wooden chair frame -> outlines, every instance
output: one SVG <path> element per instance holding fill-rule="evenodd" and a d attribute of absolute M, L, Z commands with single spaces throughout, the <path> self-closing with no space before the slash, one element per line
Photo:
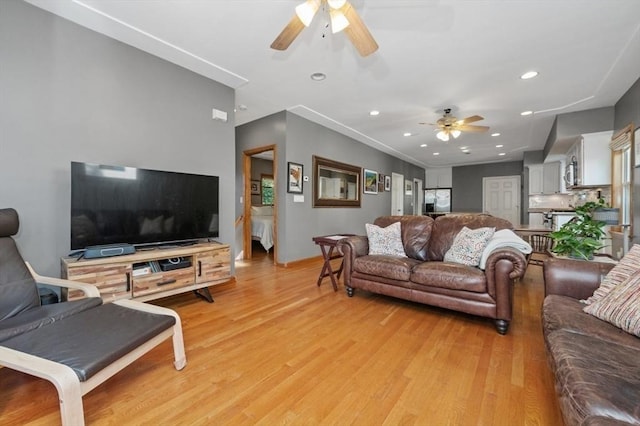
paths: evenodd
<path fill-rule="evenodd" d="M 157 335 L 103 369 L 84 382 L 80 381 L 74 370 L 65 365 L 16 350 L 0 346 L 0 365 L 47 380 L 55 386 L 58 392 L 62 424 L 66 426 L 84 425 L 83 396 L 170 337 L 173 339 L 174 365 L 177 370 L 182 370 L 186 364 L 186 357 L 184 347 L 181 320 L 177 313 L 170 309 L 130 300 L 120 300 L 112 303 L 128 308 L 145 312 L 173 316 L 176 322 L 174 326 Z M 27 262 L 27 266 L 37 283 L 82 290 L 89 297 L 101 297 L 98 289 L 93 285 L 55 278 L 39 276 Z"/>

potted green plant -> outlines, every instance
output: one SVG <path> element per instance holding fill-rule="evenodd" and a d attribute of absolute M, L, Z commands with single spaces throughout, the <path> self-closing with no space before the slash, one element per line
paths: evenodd
<path fill-rule="evenodd" d="M 604 227 L 606 223 L 602 221 L 597 220 L 593 217 L 595 211 L 607 207 L 604 199 L 600 199 L 596 202 L 590 201 L 576 208 L 576 217 L 562 226 L 559 230 L 551 233 L 550 236 L 554 241 L 553 252 L 559 255 L 564 255 L 573 258 L 587 260 L 592 260 L 595 252 L 605 246 L 601 240 L 605 235 Z"/>

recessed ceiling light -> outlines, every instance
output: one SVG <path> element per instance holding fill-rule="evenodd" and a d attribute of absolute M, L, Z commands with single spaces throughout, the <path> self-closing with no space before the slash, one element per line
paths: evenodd
<path fill-rule="evenodd" d="M 402 135 L 405 137 L 413 136 L 412 135 L 412 133 L 408 132 L 406 132 Z"/>
<path fill-rule="evenodd" d="M 380 114 L 380 111 L 374 110 L 373 110 L 369 112 L 369 115 L 372 116 L 376 116 Z"/>
<path fill-rule="evenodd" d="M 499 144 L 494 147 L 498 148 L 501 148 L 505 145 Z"/>
<path fill-rule="evenodd" d="M 468 153 L 471 151 L 468 149 L 463 149 L 462 152 L 464 153 Z"/>
<path fill-rule="evenodd" d="M 525 116 L 532 115 L 533 113 L 533 111 L 527 110 L 529 111 L 524 111 L 520 113 L 521 116 Z"/>
<path fill-rule="evenodd" d="M 438 156 L 439 154 L 439 152 L 434 152 L 433 154 L 434 156 Z"/>
<path fill-rule="evenodd" d="M 492 137 L 496 137 L 502 135 L 498 132 L 494 133 L 491 134 Z"/>
<path fill-rule="evenodd" d="M 460 148 L 461 150 L 465 150 L 468 149 L 468 146 L 461 146 Z"/>
<path fill-rule="evenodd" d="M 504 153 L 500 153 L 497 155 L 501 156 L 505 156 L 507 154 L 503 152 Z"/>
<path fill-rule="evenodd" d="M 539 75 L 537 71 L 529 71 L 523 74 L 522 74 L 520 78 L 524 80 L 533 78 Z"/>
<path fill-rule="evenodd" d="M 424 147 L 422 148 L 429 146 L 425 143 L 424 143 L 420 145 L 420 147 Z"/>
<path fill-rule="evenodd" d="M 315 81 L 321 81 L 325 79 L 326 79 L 326 74 L 320 72 L 316 72 L 312 74 L 311 74 L 310 78 Z"/>

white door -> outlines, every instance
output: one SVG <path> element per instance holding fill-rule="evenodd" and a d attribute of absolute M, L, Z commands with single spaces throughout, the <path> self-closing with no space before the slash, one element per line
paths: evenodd
<path fill-rule="evenodd" d="M 520 176 L 505 176 L 503 177 L 487 177 L 483 178 L 483 200 L 484 212 L 508 220 L 515 225 L 520 224 Z"/>
<path fill-rule="evenodd" d="M 392 188 L 391 201 L 392 199 L 391 208 L 391 215 L 404 215 L 404 177 L 402 174 L 392 173 Z"/>
<path fill-rule="evenodd" d="M 424 194 L 423 181 L 420 179 L 414 178 L 413 183 L 413 215 L 422 215 L 424 206 Z"/>

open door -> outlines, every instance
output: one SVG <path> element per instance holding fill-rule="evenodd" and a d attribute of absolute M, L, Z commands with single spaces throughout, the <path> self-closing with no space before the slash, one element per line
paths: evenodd
<path fill-rule="evenodd" d="M 277 154 L 275 145 L 269 145 L 261 147 L 243 151 L 243 174 L 244 180 L 243 203 L 243 259 L 248 260 L 252 259 L 252 199 L 256 194 L 256 180 L 252 181 L 252 157 L 271 152 L 272 164 L 273 192 L 272 198 L 273 202 L 272 211 L 273 215 L 272 222 L 273 258 L 274 263 L 277 264 L 277 252 L 278 248 L 277 239 L 277 190 L 278 186 L 277 181 Z"/>

